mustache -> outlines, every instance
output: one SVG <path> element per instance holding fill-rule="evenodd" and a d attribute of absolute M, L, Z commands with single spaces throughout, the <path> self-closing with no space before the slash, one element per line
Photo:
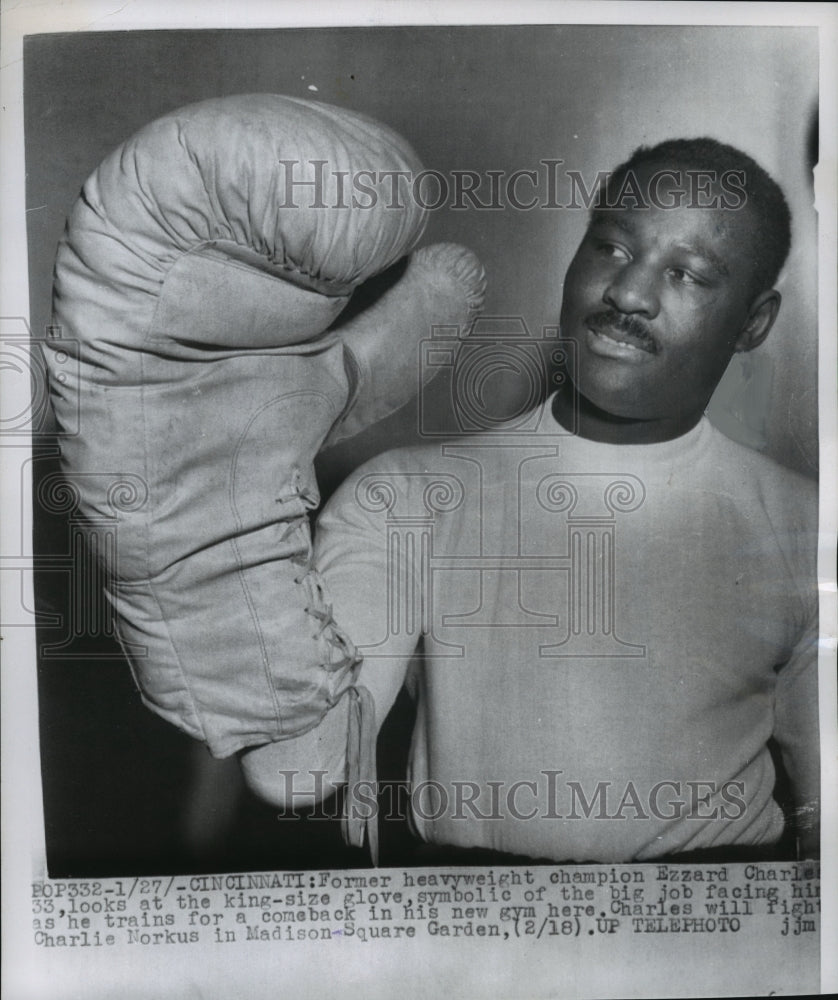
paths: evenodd
<path fill-rule="evenodd" d="M 638 316 L 624 314 L 612 309 L 608 309 L 589 315 L 585 320 L 585 324 L 597 332 L 607 330 L 624 334 L 640 340 L 648 341 L 654 345 L 655 343 L 651 330 L 647 323 Z"/>

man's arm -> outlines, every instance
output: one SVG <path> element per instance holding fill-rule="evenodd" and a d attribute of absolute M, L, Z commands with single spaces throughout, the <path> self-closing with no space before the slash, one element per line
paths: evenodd
<path fill-rule="evenodd" d="M 370 692 L 375 709 L 375 720 L 365 719 L 365 724 L 374 724 L 376 734 L 397 697 L 418 638 L 398 630 L 392 636 L 388 621 L 388 592 L 390 573 L 386 525 L 388 510 L 369 511 L 357 501 L 356 484 L 369 469 L 369 465 L 348 478 L 318 518 L 313 561 L 325 584 L 325 601 L 331 605 L 335 621 L 364 656 L 357 682 Z M 252 791 L 273 806 L 310 805 L 329 796 L 347 777 L 347 741 L 350 712 L 350 695 L 345 695 L 315 729 L 294 739 L 275 742 L 243 753 L 241 759 L 244 778 Z"/>

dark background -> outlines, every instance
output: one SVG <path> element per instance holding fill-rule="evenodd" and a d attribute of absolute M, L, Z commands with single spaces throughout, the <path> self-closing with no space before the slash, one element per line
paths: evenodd
<path fill-rule="evenodd" d="M 612 168 L 638 145 L 677 136 L 710 135 L 738 146 L 763 163 L 785 188 L 794 216 L 793 252 L 780 286 L 784 308 L 767 344 L 752 356 L 735 359 L 711 406 L 711 417 L 727 433 L 812 476 L 817 460 L 815 213 L 812 208 L 811 175 L 818 67 L 815 29 L 772 28 L 531 26 L 82 33 L 32 36 L 25 42 L 24 81 L 31 328 L 37 340 L 49 322 L 53 258 L 67 215 L 87 176 L 108 152 L 145 123 L 183 104 L 218 95 L 267 91 L 314 98 L 370 114 L 402 132 L 431 168 L 441 171 L 538 169 L 542 158 L 559 158 L 587 178 Z M 52 876 L 359 865 L 364 858 L 342 846 L 335 821 L 282 820 L 244 793 L 235 763 L 213 761 L 205 751 L 143 708 L 101 610 L 96 578 L 74 547 L 73 512 L 40 500 L 35 490 L 35 554 L 46 567 L 36 575 L 36 595 L 41 617 L 39 687 L 43 787 L 49 868 Z M 562 277 L 585 224 L 581 211 L 519 210 L 433 212 L 425 241 L 461 241 L 483 257 L 489 280 L 486 314 L 522 317 L 533 334 L 558 319 Z M 318 462 L 325 497 L 355 465 L 383 449 L 417 438 L 416 408 L 408 407 Z M 402 773 L 411 706 L 400 698 L 379 743 L 381 775 L 396 778 Z M 36 485 L 57 470 L 54 442 L 43 436 L 35 445 L 33 467 Z M 400 824 L 385 824 L 383 862 L 399 861 L 407 843 Z M 437 388 L 426 403 L 445 411 L 448 400 Z"/>

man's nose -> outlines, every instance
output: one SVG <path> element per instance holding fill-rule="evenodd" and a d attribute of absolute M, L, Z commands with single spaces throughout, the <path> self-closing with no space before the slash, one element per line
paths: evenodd
<path fill-rule="evenodd" d="M 655 277 L 651 269 L 638 262 L 632 261 L 617 271 L 603 293 L 603 301 L 613 308 L 625 314 L 640 314 L 652 319 L 659 313 L 660 305 Z"/>

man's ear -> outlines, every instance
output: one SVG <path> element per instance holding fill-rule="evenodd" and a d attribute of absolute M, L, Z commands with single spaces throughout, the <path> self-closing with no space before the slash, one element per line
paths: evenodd
<path fill-rule="evenodd" d="M 746 321 L 736 341 L 735 351 L 739 353 L 750 351 L 760 345 L 766 338 L 775 321 L 781 305 L 781 295 L 776 289 L 770 289 L 760 294 L 751 305 Z"/>

